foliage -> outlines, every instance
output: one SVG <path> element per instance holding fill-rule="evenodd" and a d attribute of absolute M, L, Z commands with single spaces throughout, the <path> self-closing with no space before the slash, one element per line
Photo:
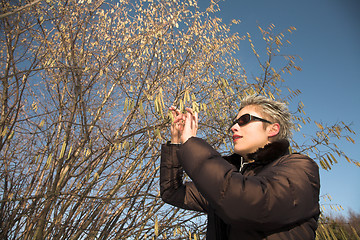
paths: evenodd
<path fill-rule="evenodd" d="M 360 239 L 360 215 L 350 211 L 349 216 L 347 219 L 342 216 L 334 216 L 336 217 L 328 216 L 322 216 L 320 219 L 320 224 L 317 233 L 317 239 L 320 240 L 345 239 L 343 240 L 350 239 Z"/>
<path fill-rule="evenodd" d="M 230 151 L 230 140 L 227 130 L 229 121 L 237 112 L 239 100 L 246 94 L 260 94 L 290 102 L 301 92 L 283 87 L 285 74 L 302 69 L 295 64 L 296 56 L 279 54 L 287 42 L 285 33 L 273 34 L 274 25 L 266 29 L 259 28 L 266 45 L 264 57 L 256 50 L 250 33 L 242 37 L 230 31 L 231 24 L 225 24 L 215 15 L 219 8 L 213 0 L 207 10 L 201 13 L 195 1 L 143 0 L 79 0 L 13 1 L 1 0 L 0 25 L 0 72 L 1 84 L 0 155 L 1 159 L 0 180 L 0 239 L 105 239 L 190 238 L 201 238 L 205 230 L 205 222 L 199 214 L 165 206 L 159 197 L 158 176 L 160 146 L 169 137 L 168 129 L 170 120 L 166 109 L 172 105 L 180 107 L 190 106 L 201 113 L 199 134 L 215 147 L 225 153 Z M 351 142 L 353 131 L 344 123 L 327 126 L 316 122 L 320 130 L 311 139 L 313 144 L 301 145 L 293 144 L 294 148 L 313 155 L 322 167 L 328 168 L 342 156 L 355 163 L 333 143 L 332 138 L 345 138 Z M 262 74 L 250 79 L 236 57 L 241 39 L 249 41 L 259 64 Z M 294 115 L 297 126 L 312 123 L 312 119 L 304 117 L 301 101 Z M 296 28 L 290 27 L 286 33 L 290 34 Z"/>

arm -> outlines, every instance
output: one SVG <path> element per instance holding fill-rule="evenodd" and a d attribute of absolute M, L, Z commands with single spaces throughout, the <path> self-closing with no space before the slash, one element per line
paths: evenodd
<path fill-rule="evenodd" d="M 236 168 L 222 158 L 219 153 L 203 140 L 198 138 L 192 137 L 182 146 L 178 152 L 178 156 L 181 164 L 194 183 L 197 188 L 224 221 L 230 224 L 245 228 L 252 228 L 259 231 L 271 231 L 281 227 L 303 221 L 319 214 L 318 200 L 319 190 L 319 178 L 317 165 L 310 159 L 302 155 L 295 154 L 291 157 L 285 158 L 277 164 L 264 170 L 256 176 L 252 176 L 246 177 L 239 173 Z"/>
<path fill-rule="evenodd" d="M 175 152 L 179 149 L 179 145 L 162 145 L 161 155 L 160 174 L 160 191 L 163 201 L 172 205 L 185 209 L 194 210 L 204 212 L 206 212 L 207 202 L 198 191 L 195 186 L 192 182 L 190 182 L 183 184 L 183 169 L 180 165 Z"/>

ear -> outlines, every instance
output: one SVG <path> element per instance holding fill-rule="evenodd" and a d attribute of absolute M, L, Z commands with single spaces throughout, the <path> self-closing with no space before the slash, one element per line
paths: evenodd
<path fill-rule="evenodd" d="M 268 126 L 268 137 L 272 137 L 276 136 L 279 132 L 280 131 L 280 127 L 279 123 L 274 123 Z"/>

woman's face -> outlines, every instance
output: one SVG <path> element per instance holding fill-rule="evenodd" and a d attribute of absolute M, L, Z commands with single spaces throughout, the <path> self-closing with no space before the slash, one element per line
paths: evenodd
<path fill-rule="evenodd" d="M 271 125 L 273 124 L 263 123 L 262 121 L 254 120 L 240 127 L 239 124 L 236 124 L 231 127 L 231 130 L 233 134 L 233 139 L 234 149 L 235 153 L 239 154 L 245 158 L 247 154 L 252 153 L 263 147 L 267 144 L 270 143 L 269 138 L 272 134 Z M 245 114 L 250 114 L 250 115 L 265 119 L 271 121 L 260 113 L 256 106 L 250 105 L 243 108 L 239 113 L 236 118 L 237 119 Z M 266 128 L 264 130 L 264 124 L 266 124 Z"/>

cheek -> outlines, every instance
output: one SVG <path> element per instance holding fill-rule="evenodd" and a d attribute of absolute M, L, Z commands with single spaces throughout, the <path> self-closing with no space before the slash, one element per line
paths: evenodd
<path fill-rule="evenodd" d="M 246 128 L 244 129 L 243 130 L 243 136 L 245 137 L 252 138 L 259 135 L 260 133 L 261 135 L 261 133 L 260 129 L 256 128 Z"/>
<path fill-rule="evenodd" d="M 261 127 L 263 126 L 258 126 L 260 127 L 249 129 L 248 131 L 244 131 L 244 139 L 246 139 L 251 142 L 257 142 L 261 143 L 263 140 L 267 139 L 267 135 L 265 130 Z"/>

